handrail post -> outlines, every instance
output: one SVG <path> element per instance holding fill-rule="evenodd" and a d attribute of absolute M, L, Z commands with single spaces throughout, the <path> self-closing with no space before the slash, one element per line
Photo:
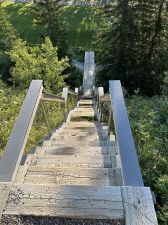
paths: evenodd
<path fill-rule="evenodd" d="M 64 87 L 62 92 L 62 96 L 65 100 L 64 107 L 64 122 L 66 122 L 67 116 L 66 108 L 67 104 L 68 94 L 68 88 L 66 87 Z"/>
<path fill-rule="evenodd" d="M 48 131 L 49 135 L 50 137 L 51 135 L 51 128 L 48 120 L 46 111 L 44 105 L 43 101 L 41 99 L 41 104 L 43 112 L 45 119 Z"/>
<path fill-rule="evenodd" d="M 75 91 L 77 95 L 77 99 L 76 104 L 77 105 L 79 98 L 79 89 L 77 88 L 75 88 Z"/>
<path fill-rule="evenodd" d="M 107 133 L 109 137 L 110 135 L 110 130 L 112 119 L 112 108 L 110 104 L 109 118 L 108 125 L 108 132 Z"/>
<path fill-rule="evenodd" d="M 101 108 L 101 104 L 100 99 L 102 95 L 103 97 L 104 93 L 104 88 L 102 87 L 98 87 L 98 106 L 99 118 L 99 122 L 101 122 L 102 115 Z"/>

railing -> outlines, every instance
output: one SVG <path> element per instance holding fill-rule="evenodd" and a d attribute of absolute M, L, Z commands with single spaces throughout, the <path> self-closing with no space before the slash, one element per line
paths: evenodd
<path fill-rule="evenodd" d="M 43 92 L 43 87 L 42 80 L 33 80 L 30 85 L 29 89 L 26 96 L 21 108 L 16 122 L 14 126 L 6 146 L 3 154 L 0 160 L 0 182 L 11 182 L 14 180 L 23 155 L 24 151 L 29 135 L 37 110 L 38 106 L 41 101 L 42 107 L 45 118 L 49 133 L 51 136 L 51 130 L 43 102 L 43 101 L 58 102 L 63 103 L 66 109 L 67 100 L 69 94 L 75 96 L 77 102 L 78 98 L 78 89 L 76 88 L 76 92 L 72 91 L 67 88 L 63 88 L 62 97 L 57 96 Z M 64 116 L 64 120 L 66 120 L 66 116 Z M 67 112 L 65 109 L 65 115 Z"/>
<path fill-rule="evenodd" d="M 99 114 L 99 119 L 101 122 L 102 116 L 102 106 L 105 102 L 109 102 L 109 118 L 108 122 L 109 132 L 108 132 L 110 135 L 110 128 L 112 120 L 112 116 L 113 118 L 114 126 L 116 138 L 118 144 L 121 163 L 122 174 L 123 178 L 123 182 L 125 186 L 138 186 L 142 187 L 144 186 L 142 177 L 137 156 L 137 155 L 134 143 L 131 129 L 125 104 L 123 93 L 120 81 L 119 80 L 115 80 L 113 81 L 109 81 L 109 94 L 104 95 L 104 91 L 103 87 L 99 87 L 96 92 L 96 104 Z"/>

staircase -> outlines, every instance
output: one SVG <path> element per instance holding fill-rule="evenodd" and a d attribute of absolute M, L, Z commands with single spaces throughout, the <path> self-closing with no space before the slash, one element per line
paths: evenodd
<path fill-rule="evenodd" d="M 64 224 L 91 224 L 96 225 L 100 224 L 129 225 L 157 225 L 157 221 L 150 189 L 144 186 L 134 145 L 121 87 L 119 81 L 110 81 L 110 94 L 104 95 L 104 91 L 102 87 L 98 88 L 93 95 L 94 75 L 94 52 L 85 53 L 85 69 L 83 85 L 83 97 L 77 102 L 77 106 L 69 112 L 61 126 L 53 132 L 49 139 L 44 141 L 41 147 L 36 147 L 34 151 L 29 153 L 24 161 L 21 160 L 25 146 L 39 102 L 42 101 L 55 101 L 60 102 L 66 105 L 68 93 L 78 97 L 77 92 L 63 88 L 62 97 L 52 95 L 42 92 L 42 81 L 32 81 L 28 92 L 9 140 L 5 149 L 3 157 L 0 160 L 0 219 L 2 215 L 0 225 L 11 224 Z M 106 127 L 102 126 L 102 104 L 107 101 L 111 103 L 108 128 L 111 126 L 112 112 L 114 117 L 115 135 L 116 139 L 111 137 L 107 131 Z M 58 218 L 70 218 L 75 219 L 68 223 Z M 15 218 L 21 217 L 21 221 L 12 222 L 11 216 Z M 83 223 L 78 223 L 76 219 L 83 219 Z M 28 222 L 31 218 L 35 218 L 33 223 Z M 46 119 L 49 131 L 51 133 L 47 118 Z M 45 110 L 43 106 L 44 114 L 46 116 Z"/>
<path fill-rule="evenodd" d="M 121 170 L 117 165 L 117 149 L 116 142 L 108 140 L 108 136 L 103 138 L 101 124 L 94 120 L 95 114 L 92 100 L 80 100 L 78 107 L 74 109 L 70 116 L 70 121 L 66 123 L 61 131 L 53 134 L 49 141 L 45 142 L 42 147 L 36 149 L 35 153 L 28 155 L 24 165 L 20 166 L 15 182 L 3 213 L 4 214 L 46 216 L 63 217 L 75 217 L 91 219 L 91 218 L 104 219 L 123 219 L 123 209 L 120 189 L 113 186 L 120 185 L 122 181 L 121 174 Z M 17 196 L 17 203 L 15 197 L 12 196 Z M 75 122 L 74 120 L 80 120 Z"/>

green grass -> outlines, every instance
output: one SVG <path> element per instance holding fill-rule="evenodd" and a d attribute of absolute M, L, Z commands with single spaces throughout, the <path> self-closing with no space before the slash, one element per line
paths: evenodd
<path fill-rule="evenodd" d="M 43 40 L 41 36 L 44 30 L 44 27 L 35 23 L 35 20 L 32 11 L 32 5 L 29 3 L 5 3 L 4 6 L 6 9 L 12 23 L 18 32 L 21 38 L 25 40 L 29 43 L 33 44 L 37 44 L 42 43 Z"/>
<path fill-rule="evenodd" d="M 94 14 L 95 8 L 96 7 L 88 7 L 72 6 L 68 6 L 70 7 L 65 7 L 62 17 L 64 21 L 66 29 L 67 29 L 67 35 L 68 41 L 70 46 L 74 48 L 80 48 L 83 50 L 91 50 L 95 49 L 94 42 L 93 44 L 94 39 L 94 35 L 99 23 L 95 18 Z"/>
<path fill-rule="evenodd" d="M 101 21 L 97 21 L 94 16 L 95 7 L 74 6 L 65 6 L 61 17 L 65 25 L 67 32 L 67 38 L 69 45 L 73 48 L 80 49 L 84 51 L 87 50 L 91 50 L 96 49 L 93 42 L 94 38 L 94 34 Z M 20 35 L 20 37 L 26 41 L 31 44 L 38 44 L 43 41 L 42 36 L 44 30 L 44 26 L 38 25 L 36 23 L 32 11 L 32 3 L 15 3 L 5 2 L 3 4 L 7 11 L 11 21 L 14 26 Z"/>

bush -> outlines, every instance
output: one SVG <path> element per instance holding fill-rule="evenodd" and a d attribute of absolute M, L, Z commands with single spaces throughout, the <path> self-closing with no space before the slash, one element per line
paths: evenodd
<path fill-rule="evenodd" d="M 150 186 L 155 193 L 157 201 L 157 212 L 159 223 L 164 225 L 168 224 L 168 167 L 168 110 L 167 98 L 163 97 L 156 97 L 150 98 L 137 96 L 133 96 L 129 98 L 128 97 L 127 102 L 128 110 L 133 132 L 134 138 L 136 145 L 141 168 L 146 187 L 147 186 Z"/>
<path fill-rule="evenodd" d="M 26 94 L 26 90 L 22 91 L 19 90 L 15 88 L 6 86 L 0 80 L 0 120 L 2 121 L 0 124 L 0 154 L 2 154 L 15 122 L 17 117 L 23 101 Z M 42 142 L 44 137 L 49 135 L 41 105 L 41 103 L 40 103 L 37 110 L 36 114 L 30 133 L 25 151 L 29 152 L 30 148 L 36 146 Z M 51 126 L 51 130 L 55 129 L 63 120 L 64 118 L 64 103 L 62 106 L 61 103 L 44 102 L 45 110 L 46 111 L 50 126 Z M 75 105 L 75 100 L 72 96 L 68 98 L 67 109 L 65 110 L 71 110 Z"/>

